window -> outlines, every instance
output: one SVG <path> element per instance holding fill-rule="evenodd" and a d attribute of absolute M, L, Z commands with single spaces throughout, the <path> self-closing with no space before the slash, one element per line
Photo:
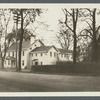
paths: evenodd
<path fill-rule="evenodd" d="M 24 50 L 23 52 L 23 57 L 24 55 Z"/>
<path fill-rule="evenodd" d="M 37 52 L 35 55 L 37 56 Z"/>
<path fill-rule="evenodd" d="M 2 53 L 1 51 L 1 58 L 3 54 Z"/>
<path fill-rule="evenodd" d="M 67 58 L 68 60 L 69 58 L 69 54 L 66 54 Z"/>
<path fill-rule="evenodd" d="M 56 57 L 56 52 L 54 52 L 54 57 Z"/>
<path fill-rule="evenodd" d="M 8 60 L 8 65 L 10 65 L 10 60 Z"/>
<path fill-rule="evenodd" d="M 10 55 L 10 51 L 8 55 L 9 57 Z"/>
<path fill-rule="evenodd" d="M 24 67 L 24 60 L 22 60 L 22 64 Z"/>
<path fill-rule="evenodd" d="M 41 62 L 41 66 L 43 63 L 44 62 Z"/>
<path fill-rule="evenodd" d="M 23 52 L 23 57 L 25 54 L 23 50 Z"/>
<path fill-rule="evenodd" d="M 32 55 L 33 57 L 33 54 Z"/>
<path fill-rule="evenodd" d="M 64 56 L 66 59 L 66 54 Z"/>
<path fill-rule="evenodd" d="M 61 57 L 63 57 L 63 54 L 61 54 Z"/>
<path fill-rule="evenodd" d="M 58 53 L 57 56 L 58 58 Z"/>
<path fill-rule="evenodd" d="M 14 52 L 12 52 L 12 56 L 14 56 Z"/>
<path fill-rule="evenodd" d="M 50 52 L 50 56 L 52 56 L 52 52 Z"/>
<path fill-rule="evenodd" d="M 42 52 L 41 55 L 42 56 L 43 56 Z"/>
<path fill-rule="evenodd" d="M 67 57 L 70 55 L 66 54 Z"/>

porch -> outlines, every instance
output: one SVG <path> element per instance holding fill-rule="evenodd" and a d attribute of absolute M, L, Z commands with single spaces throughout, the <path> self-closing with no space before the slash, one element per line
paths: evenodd
<path fill-rule="evenodd" d="M 6 59 L 7 63 L 6 61 L 6 66 L 10 68 L 16 68 L 16 60 L 15 62 L 16 58 L 12 56 L 7 56 Z"/>

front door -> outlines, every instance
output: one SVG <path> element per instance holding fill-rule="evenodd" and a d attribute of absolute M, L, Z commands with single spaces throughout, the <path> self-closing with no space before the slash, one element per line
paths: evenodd
<path fill-rule="evenodd" d="M 35 62 L 35 65 L 38 65 L 38 62 Z"/>
<path fill-rule="evenodd" d="M 12 60 L 11 63 L 11 67 L 14 68 L 15 68 L 15 60 Z"/>

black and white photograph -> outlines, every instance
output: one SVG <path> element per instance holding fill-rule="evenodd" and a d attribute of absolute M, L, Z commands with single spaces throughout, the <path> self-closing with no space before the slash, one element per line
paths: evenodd
<path fill-rule="evenodd" d="M 18 92 L 30 92 L 28 93 L 35 92 L 89 92 L 100 92 L 100 4 L 62 4 L 27 4 L 23 6 L 23 4 L 0 4 L 0 93 L 11 92 L 13 93 Z"/>

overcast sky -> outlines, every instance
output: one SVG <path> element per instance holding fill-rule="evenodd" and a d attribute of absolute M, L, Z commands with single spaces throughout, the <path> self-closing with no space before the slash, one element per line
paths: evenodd
<path fill-rule="evenodd" d="M 48 30 L 46 32 L 44 28 L 44 35 L 43 33 L 44 37 L 45 40 L 47 45 L 54 45 L 59 46 L 57 42 L 57 40 L 56 35 L 59 30 L 58 23 L 60 22 L 58 20 L 65 17 L 64 16 L 64 15 L 61 8 L 55 8 L 57 9 L 49 8 L 47 11 L 42 14 L 41 19 L 48 25 L 50 26 L 46 29 Z M 39 31 L 40 33 L 40 37 L 42 33 L 41 32 L 41 31 Z"/>
<path fill-rule="evenodd" d="M 56 9 L 52 8 L 47 8 L 43 9 L 43 12 L 40 16 L 36 18 L 36 22 L 35 23 L 28 26 L 29 29 L 34 31 L 34 25 L 35 27 L 39 26 L 38 27 L 35 31 L 36 32 L 32 34 L 36 34 L 38 40 L 39 39 L 44 40 L 42 41 L 46 44 L 44 45 L 54 45 L 58 47 L 60 47 L 59 43 L 57 41 L 56 35 L 59 30 L 58 27 L 58 20 L 64 17 L 63 13 L 61 8 L 54 8 Z M 13 24 L 13 20 L 11 17 L 8 27 L 8 32 L 9 34 L 12 30 L 14 23 Z M 42 24 L 40 24 L 40 25 L 36 23 L 39 21 L 42 22 L 48 26 L 49 27 L 47 27 Z M 20 28 L 20 25 L 19 26 Z"/>
<path fill-rule="evenodd" d="M 34 4 L 36 5 L 31 5 L 31 6 L 27 4 L 23 5 L 25 4 L 20 5 L 22 4 L 17 4 L 19 5 L 15 4 L 16 5 L 12 4 L 13 5 L 6 5 L 8 6 L 4 5 L 0 5 L 1 8 L 4 8 L 2 7 L 7 8 L 5 7 L 12 8 L 10 7 L 15 8 L 15 7 L 18 8 L 29 8 L 31 7 L 38 8 L 49 9 L 45 11 L 41 14 L 41 19 L 38 20 L 40 20 L 44 22 L 46 22 L 44 23 L 50 26 L 47 28 L 44 27 L 37 29 L 36 34 L 37 34 L 37 38 L 46 40 L 44 41 L 46 45 L 57 45 L 55 46 L 60 47 L 57 42 L 56 35 L 57 32 L 59 31 L 58 26 L 58 20 L 60 19 L 64 19 L 64 15 L 62 11 L 62 8 L 69 8 L 73 7 L 75 8 L 80 7 L 84 8 L 88 7 L 92 8 L 91 7 L 95 8 L 94 7 L 100 8 L 100 5 L 90 4 L 92 5 L 88 4 L 87 5 L 85 4 L 86 5 L 82 4 L 73 4 L 75 5 L 71 4 L 63 4 L 65 5 L 61 4 L 63 5 L 60 4 L 56 5 L 56 4 L 52 6 L 53 5 L 48 4 L 44 5 L 38 5 Z M 81 24 L 81 25 L 79 24 L 78 28 L 81 28 L 85 26 L 87 24 Z M 97 21 L 97 23 L 100 23 L 100 16 L 98 16 Z M 10 27 L 14 26 L 13 25 L 11 22 L 11 25 L 9 27 L 9 31 L 11 31 Z"/>

